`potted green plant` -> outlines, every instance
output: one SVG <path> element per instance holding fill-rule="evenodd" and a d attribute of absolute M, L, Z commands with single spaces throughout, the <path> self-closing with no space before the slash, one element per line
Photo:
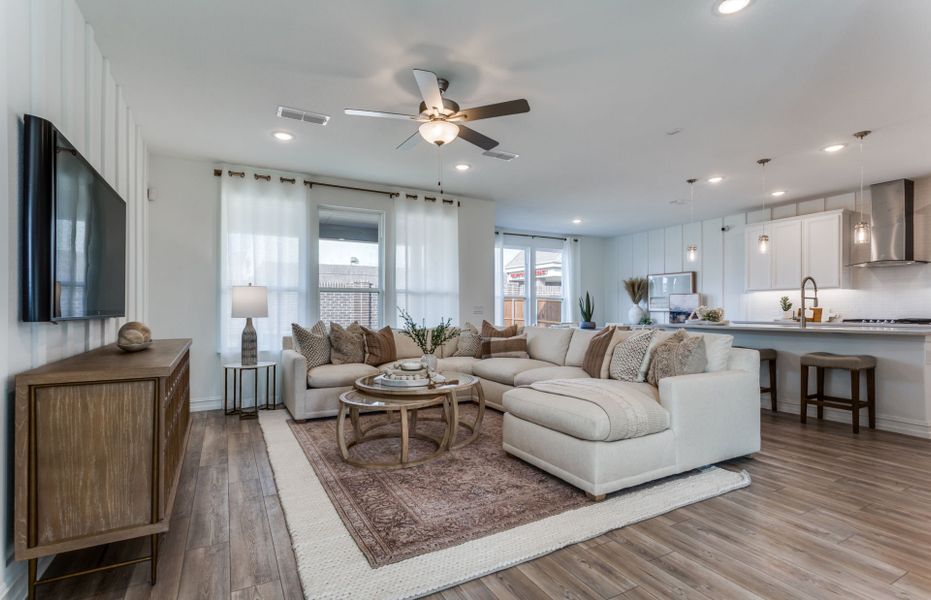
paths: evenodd
<path fill-rule="evenodd" d="M 430 371 L 436 370 L 437 364 L 436 350 L 444 344 L 459 334 L 459 329 L 451 326 L 451 318 L 441 322 L 431 330 L 424 323 L 419 326 L 405 309 L 398 309 L 404 325 L 402 330 L 418 347 L 423 353 L 421 360 L 422 364 Z"/>
<path fill-rule="evenodd" d="M 788 296 L 784 296 L 780 298 L 780 306 L 783 312 L 783 318 L 787 320 L 792 320 L 793 316 L 792 312 L 793 304 L 790 300 Z"/>
<path fill-rule="evenodd" d="M 581 316 L 580 329 L 595 329 L 597 324 L 593 321 L 594 303 L 588 291 L 587 290 L 584 299 L 580 297 L 578 301 Z"/>
<path fill-rule="evenodd" d="M 641 324 L 644 318 L 648 316 L 646 312 L 641 305 L 647 298 L 648 292 L 648 282 L 646 278 L 642 277 L 635 277 L 624 280 L 624 286 L 632 303 L 628 313 L 628 322 L 632 325 Z"/>

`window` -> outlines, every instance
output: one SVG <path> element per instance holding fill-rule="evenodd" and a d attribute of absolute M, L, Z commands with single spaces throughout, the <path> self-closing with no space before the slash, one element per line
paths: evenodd
<path fill-rule="evenodd" d="M 532 325 L 547 326 L 558 325 L 572 319 L 571 306 L 567 304 L 567 297 L 571 294 L 566 284 L 573 279 L 567 275 L 566 264 L 569 241 L 542 236 L 534 237 L 498 233 L 500 237 L 496 243 L 496 318 L 503 326 L 518 325 Z"/>
<path fill-rule="evenodd" d="M 346 209 L 321 208 L 319 214 L 319 318 L 326 322 L 336 322 L 346 327 L 354 321 L 371 328 L 378 328 L 383 321 L 383 310 L 384 284 L 382 230 L 383 214 L 378 212 Z"/>
<path fill-rule="evenodd" d="M 526 283 L 527 261 L 528 251 L 523 248 L 504 247 L 502 255 L 504 264 L 503 273 L 503 300 L 504 304 L 503 317 L 505 326 L 516 325 L 523 326 L 527 320 L 526 309 L 529 304 L 528 291 Z"/>
<path fill-rule="evenodd" d="M 534 266 L 533 264 L 535 301 L 536 309 L 536 324 L 544 326 L 562 323 L 563 288 L 562 283 L 563 259 L 561 250 L 538 250 L 534 250 Z"/>

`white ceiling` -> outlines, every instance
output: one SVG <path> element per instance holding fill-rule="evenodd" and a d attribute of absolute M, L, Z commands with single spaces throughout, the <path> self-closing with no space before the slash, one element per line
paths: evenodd
<path fill-rule="evenodd" d="M 696 184 L 696 218 L 726 214 L 760 205 L 759 157 L 770 156 L 769 188 L 790 190 L 780 201 L 851 189 L 859 183 L 855 145 L 829 156 L 818 148 L 835 141 L 855 142 L 850 134 L 865 128 L 875 131 L 865 142 L 866 182 L 931 173 L 931 3 L 927 0 L 756 0 L 744 12 L 725 18 L 712 14 L 712 0 L 487 1 L 413 0 L 396 1 L 202 0 L 78 0 L 152 149 L 161 152 L 428 189 L 436 184 L 438 151 L 424 143 L 407 152 L 393 149 L 415 129 L 409 122 L 344 116 L 345 106 L 414 113 L 419 100 L 410 68 L 426 68 L 451 81 L 447 95 L 466 107 L 518 98 L 529 100 L 531 113 L 473 123 L 473 128 L 502 142 L 499 148 L 522 155 L 510 164 L 482 156 L 478 149 L 459 139 L 444 149 L 446 191 L 496 201 L 498 225 L 539 230 L 609 235 L 690 220 L 686 208 L 669 203 L 687 196 L 686 178 L 726 175 L 724 184 Z M 275 118 L 278 103 L 332 115 L 326 128 Z M 289 145 L 275 141 L 269 133 L 283 127 L 298 136 Z M 451 169 L 460 160 L 474 167 L 464 175 Z"/>

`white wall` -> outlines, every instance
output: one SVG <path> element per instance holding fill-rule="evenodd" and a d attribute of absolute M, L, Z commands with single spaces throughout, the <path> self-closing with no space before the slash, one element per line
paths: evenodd
<path fill-rule="evenodd" d="M 744 224 L 842 208 L 852 210 L 858 208 L 855 192 L 844 194 L 789 203 L 761 210 L 613 238 L 611 243 L 617 252 L 615 267 L 606 264 L 606 281 L 614 276 L 619 282 L 628 277 L 667 272 L 681 265 L 682 270 L 695 270 L 698 274 L 698 291 L 703 294 L 703 302 L 712 306 L 723 306 L 729 320 L 771 320 L 780 317 L 779 298 L 787 294 L 795 305 L 799 306 L 799 291 L 795 290 L 748 293 L 744 291 Z M 819 291 L 820 304 L 845 318 L 931 317 L 931 265 L 911 265 L 891 268 L 850 268 L 850 288 Z M 613 301 L 621 321 L 625 321 L 630 303 L 621 285 Z M 684 261 L 687 244 L 694 239 L 700 249 L 698 259 L 694 264 Z M 931 176 L 916 180 L 916 195 L 931 194 Z M 666 313 L 653 313 L 653 317 L 662 323 L 666 317 Z M 869 212 L 868 192 L 864 199 L 864 211 Z"/>
<path fill-rule="evenodd" d="M 150 322 L 154 334 L 160 337 L 192 337 L 192 408 L 201 409 L 219 408 L 222 399 L 222 375 L 218 354 L 219 242 L 220 179 L 212 174 L 216 163 L 154 154 L 151 158 L 149 185 L 158 198 L 149 203 L 150 219 L 151 286 L 149 290 Z M 493 320 L 494 205 L 489 202 L 466 198 L 461 200 L 459 216 L 460 272 L 460 321 Z M 315 186 L 310 195 L 314 209 L 322 205 L 384 210 L 386 217 L 386 266 L 393 265 L 393 229 L 394 199 L 382 195 Z M 316 181 L 394 191 L 398 189 L 375 184 L 307 176 Z M 389 323 L 395 314 L 390 277 L 384 306 Z M 316 264 L 316 244 L 311 243 L 310 263 Z M 312 210 L 311 231 L 316 231 L 316 210 Z M 316 302 L 312 299 L 310 313 L 316 314 Z"/>
<path fill-rule="evenodd" d="M 119 192 L 127 203 L 127 316 L 132 319 L 146 320 L 146 255 L 145 224 L 147 213 L 144 198 L 147 149 L 120 89 L 110 73 L 109 64 L 96 45 L 92 28 L 88 26 L 74 0 L 5 0 L 0 3 L 0 96 L 4 109 L 0 125 L 0 190 L 0 222 L 5 229 L 0 246 L 0 359 L 0 373 L 7 402 L 0 416 L 0 451 L 5 474 L 0 479 L 0 495 L 4 500 L 5 517 L 0 523 L 0 535 L 7 550 L 4 561 L 0 561 L 0 597 L 24 597 L 25 564 L 12 561 L 10 462 L 9 455 L 14 377 L 16 373 L 93 348 L 114 340 L 119 321 L 115 319 L 59 324 L 27 324 L 19 321 L 20 296 L 19 265 L 22 133 L 22 118 L 26 112 L 51 120 L 76 147 Z"/>

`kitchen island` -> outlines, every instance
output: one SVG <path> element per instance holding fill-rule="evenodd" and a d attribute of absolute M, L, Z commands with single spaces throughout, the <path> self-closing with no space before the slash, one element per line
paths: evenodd
<path fill-rule="evenodd" d="M 925 438 L 931 438 L 931 339 L 931 327 L 920 325 L 874 325 L 835 323 L 810 323 L 803 329 L 796 323 L 778 322 L 733 322 L 727 325 L 677 324 L 660 325 L 665 329 L 685 328 L 690 331 L 726 333 L 734 336 L 734 345 L 752 348 L 772 348 L 778 352 L 777 367 L 778 407 L 780 411 L 798 414 L 800 403 L 799 356 L 810 352 L 831 352 L 841 354 L 868 354 L 876 357 L 877 411 L 877 428 Z M 847 372 L 832 370 L 826 373 L 826 389 L 829 394 L 850 397 L 850 378 Z M 851 412 L 826 408 L 825 419 L 850 423 Z M 769 408 L 770 400 L 761 397 L 761 406 Z M 866 417 L 864 409 L 860 424 L 865 423 Z M 761 375 L 761 381 L 765 384 L 767 376 Z M 809 417 L 809 424 L 816 422 Z"/>

